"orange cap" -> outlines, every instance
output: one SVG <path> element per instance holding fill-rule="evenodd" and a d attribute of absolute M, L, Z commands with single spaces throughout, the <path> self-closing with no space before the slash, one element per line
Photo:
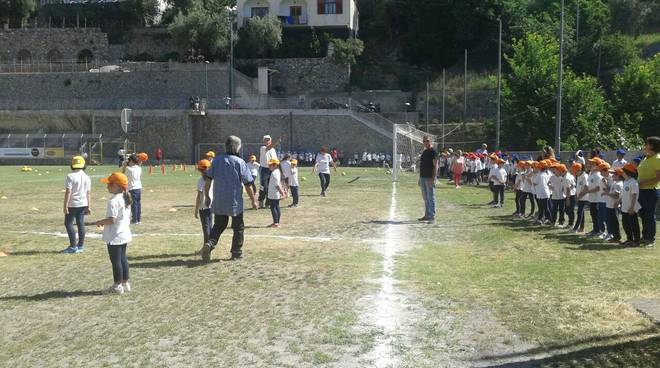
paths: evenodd
<path fill-rule="evenodd" d="M 606 162 L 602 162 L 598 165 L 598 169 L 599 171 L 608 170 L 611 168 L 610 164 Z"/>
<path fill-rule="evenodd" d="M 630 172 L 635 173 L 637 172 L 637 166 L 633 163 L 631 162 L 624 165 L 623 169 L 624 169 Z"/>
<path fill-rule="evenodd" d="M 291 165 L 297 165 L 298 163 L 297 159 L 291 159 L 291 162 L 290 160 Z"/>
<path fill-rule="evenodd" d="M 563 164 L 558 164 L 554 167 L 558 170 L 563 173 L 567 172 L 567 167 Z"/>
<path fill-rule="evenodd" d="M 107 184 L 115 184 L 121 187 L 125 190 L 127 189 L 128 185 L 128 179 L 126 175 L 120 172 L 115 172 L 110 175 L 110 176 L 103 178 L 100 179 L 100 182 Z"/>
<path fill-rule="evenodd" d="M 215 158 L 216 155 L 215 152 L 211 151 L 209 151 L 205 153 L 205 157 L 208 159 L 209 158 Z"/>
<path fill-rule="evenodd" d="M 137 154 L 138 159 L 141 161 L 147 161 L 149 157 L 147 153 L 143 152 L 141 152 Z"/>
<path fill-rule="evenodd" d="M 619 167 L 614 169 L 615 174 L 620 175 L 618 176 L 622 176 L 623 172 L 623 168 Z"/>
<path fill-rule="evenodd" d="M 578 170 L 582 170 L 583 168 L 581 163 L 578 163 L 576 162 L 572 164 L 571 169 L 571 171 L 574 175 Z"/>
<path fill-rule="evenodd" d="M 603 162 L 603 160 L 598 157 L 596 157 L 586 160 L 591 163 L 599 165 L 599 164 Z"/>
<path fill-rule="evenodd" d="M 197 168 L 201 170 L 205 170 L 212 166 L 210 161 L 206 159 L 203 159 L 197 162 Z"/>

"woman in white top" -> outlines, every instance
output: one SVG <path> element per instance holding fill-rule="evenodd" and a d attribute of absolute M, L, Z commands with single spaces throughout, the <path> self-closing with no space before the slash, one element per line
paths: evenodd
<path fill-rule="evenodd" d="M 142 187 L 141 178 L 142 172 L 141 163 L 137 155 L 131 154 L 124 166 L 123 170 L 128 179 L 128 190 L 132 197 L 131 210 L 131 224 L 140 224 L 141 220 L 141 193 Z"/>
<path fill-rule="evenodd" d="M 72 158 L 71 167 L 72 172 L 67 175 L 65 182 L 65 191 L 63 211 L 65 216 L 64 224 L 68 235 L 70 244 L 63 252 L 66 253 L 79 253 L 83 251 L 85 236 L 85 229 L 84 216 L 90 214 L 90 202 L 91 182 L 89 177 L 84 171 L 86 166 L 85 159 L 81 156 L 76 156 Z M 76 233 L 73 227 L 74 220 L 76 221 L 78 233 L 78 238 L 76 241 Z"/>
<path fill-rule="evenodd" d="M 336 163 L 333 160 L 330 154 L 327 153 L 327 149 L 325 147 L 321 147 L 319 152 L 316 157 L 316 161 L 315 165 L 313 169 L 313 173 L 317 171 L 320 179 L 321 191 L 321 196 L 324 197 L 326 196 L 326 192 L 330 184 L 330 166 L 333 166 L 334 170 L 337 171 Z"/>

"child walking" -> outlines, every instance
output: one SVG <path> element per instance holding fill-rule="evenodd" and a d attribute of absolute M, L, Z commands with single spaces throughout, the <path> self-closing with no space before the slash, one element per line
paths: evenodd
<path fill-rule="evenodd" d="M 257 161 L 256 155 L 250 155 L 248 159 L 247 165 L 252 175 L 255 180 L 250 185 L 252 188 L 254 193 L 257 193 L 255 184 L 257 176 L 259 172 L 260 165 Z"/>
<path fill-rule="evenodd" d="M 82 252 L 84 248 L 85 232 L 85 225 L 84 218 L 91 213 L 90 207 L 91 203 L 91 181 L 89 177 L 85 172 L 86 164 L 85 159 L 81 156 L 74 156 L 70 165 L 72 172 L 68 174 L 65 180 L 65 190 L 63 211 L 65 216 L 64 224 L 69 238 L 69 247 L 63 250 L 63 253 L 78 253 Z M 76 233 L 73 227 L 74 219 L 76 222 L 78 233 L 78 237 L 76 240 Z"/>
<path fill-rule="evenodd" d="M 627 238 L 623 245 L 630 247 L 635 247 L 639 246 L 641 241 L 639 220 L 637 214 L 642 206 L 638 203 L 639 191 L 639 185 L 637 181 L 637 169 L 635 164 L 628 163 L 623 166 L 622 175 L 625 180 L 623 182 L 623 189 L 621 193 L 621 207 L 623 228 Z"/>
<path fill-rule="evenodd" d="M 131 154 L 128 159 L 127 163 L 124 164 L 123 172 L 124 172 L 128 179 L 128 191 L 130 192 L 132 200 L 131 207 L 131 224 L 141 224 L 141 192 L 142 188 L 141 177 L 142 173 L 141 162 L 136 154 Z"/>
<path fill-rule="evenodd" d="M 280 226 L 281 211 L 280 206 L 280 199 L 286 196 L 286 194 L 282 186 L 282 178 L 281 171 L 279 167 L 280 161 L 277 159 L 272 159 L 268 161 L 268 166 L 271 171 L 267 195 L 273 220 L 273 223 L 268 227 L 273 228 L 279 228 Z"/>
<path fill-rule="evenodd" d="M 126 253 L 128 243 L 132 240 L 132 236 L 130 228 L 130 207 L 132 203 L 131 193 L 128 190 L 129 181 L 126 175 L 120 172 L 116 172 L 107 177 L 100 180 L 107 185 L 108 192 L 113 195 L 108 202 L 106 212 L 106 218 L 95 222 L 95 225 L 104 228 L 102 238 L 107 245 L 108 252 L 112 266 L 114 283 L 107 291 L 119 294 L 132 291 L 129 282 L 129 268 Z"/>
<path fill-rule="evenodd" d="M 289 186 L 293 200 L 293 203 L 288 207 L 293 208 L 299 208 L 299 189 L 298 166 L 298 161 L 295 159 L 293 159 L 289 162 L 291 163 L 289 181 Z"/>
<path fill-rule="evenodd" d="M 200 219 L 203 234 L 204 242 L 202 245 L 207 243 L 210 235 L 210 232 L 213 226 L 213 215 L 210 208 L 206 205 L 205 190 L 205 184 L 206 170 L 211 167 L 211 162 L 206 159 L 202 159 L 197 164 L 197 169 L 200 174 L 197 184 L 197 191 L 194 214 L 194 217 Z M 202 248 L 196 252 L 196 255 L 201 255 Z M 212 196 L 213 189 L 209 189 L 209 196 Z"/>
<path fill-rule="evenodd" d="M 544 224 L 549 224 L 551 219 L 550 206 L 550 201 L 551 193 L 549 185 L 549 180 L 551 175 L 548 171 L 549 162 L 544 160 L 539 162 L 539 170 L 537 180 L 536 192 L 539 206 L 538 212 L 537 223 Z"/>

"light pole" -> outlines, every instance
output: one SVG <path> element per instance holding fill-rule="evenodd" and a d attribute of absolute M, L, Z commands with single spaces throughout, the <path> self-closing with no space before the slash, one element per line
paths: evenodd
<path fill-rule="evenodd" d="M 208 75 L 208 66 L 209 62 L 207 59 L 204 63 L 205 69 L 205 80 L 206 98 L 206 103 L 208 106 L 209 102 L 209 94 Z"/>
<path fill-rule="evenodd" d="M 407 102 L 404 104 L 405 108 L 405 112 L 407 123 L 411 123 L 409 114 L 410 110 L 411 104 L 410 102 Z"/>
<path fill-rule="evenodd" d="M 236 11 L 236 7 L 226 7 L 229 14 L 229 22 L 230 38 L 229 43 L 230 49 L 229 64 L 229 68 L 228 72 L 229 76 L 229 89 L 228 94 L 230 106 L 233 101 L 234 97 L 234 20 Z"/>
<path fill-rule="evenodd" d="M 496 132 L 496 149 L 500 149 L 500 140 L 501 118 L 501 85 L 502 63 L 502 19 L 498 17 L 499 29 L 499 33 L 498 56 L 498 65 L 497 88 L 497 109 Z"/>
<path fill-rule="evenodd" d="M 555 148 L 557 156 L 561 158 L 561 130 L 562 108 L 562 89 L 563 67 L 563 52 L 564 30 L 564 0 L 561 0 L 560 32 L 560 40 L 558 76 L 557 102 L 556 121 L 556 133 Z"/>

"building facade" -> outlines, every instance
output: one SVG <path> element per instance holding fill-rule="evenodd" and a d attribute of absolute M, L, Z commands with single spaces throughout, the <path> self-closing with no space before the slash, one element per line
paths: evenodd
<path fill-rule="evenodd" d="M 356 35 L 359 28 L 358 20 L 359 14 L 355 0 L 237 0 L 237 15 L 239 27 L 243 25 L 246 18 L 258 17 L 272 15 L 278 17 L 285 29 L 302 29 L 311 28 L 322 30 L 334 31 L 351 35 Z"/>

